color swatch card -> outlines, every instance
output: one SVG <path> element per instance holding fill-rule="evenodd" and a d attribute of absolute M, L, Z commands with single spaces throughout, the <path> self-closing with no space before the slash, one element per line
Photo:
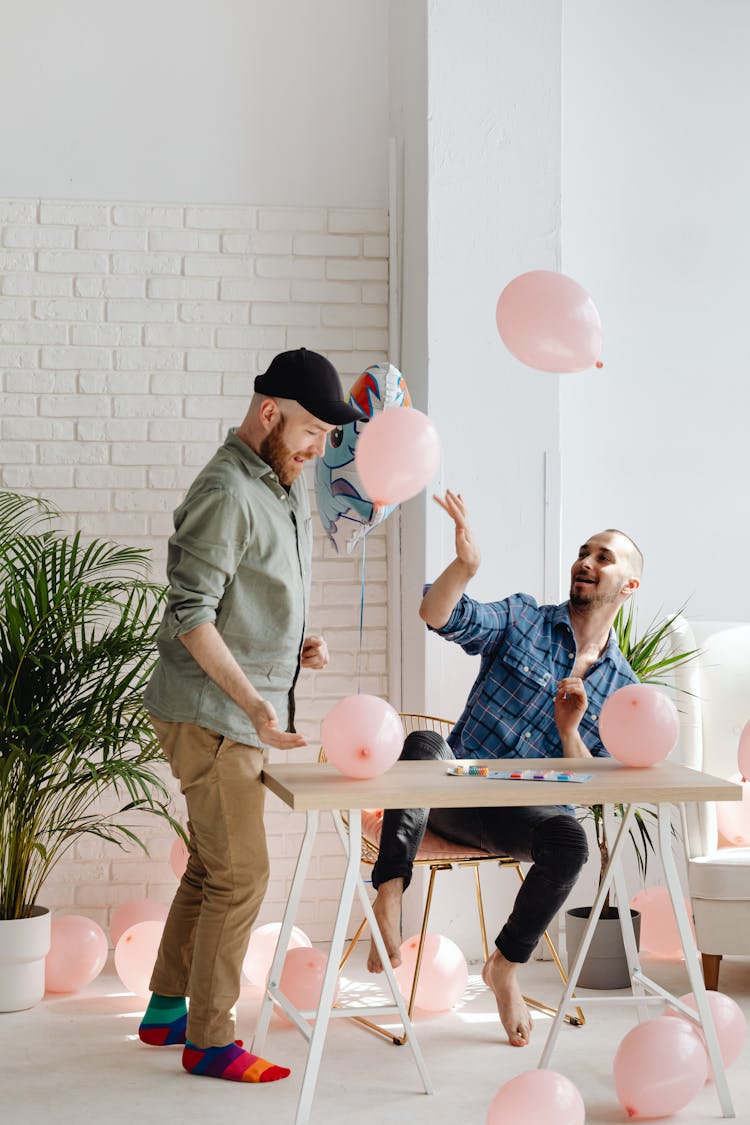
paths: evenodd
<path fill-rule="evenodd" d="M 592 778 L 593 774 L 582 773 L 550 769 L 546 770 L 527 769 L 523 770 L 493 770 L 486 766 L 475 766 L 457 765 L 448 768 L 447 773 L 452 776 L 466 776 L 479 777 L 497 780 L 543 781 L 570 782 L 584 782 Z"/>

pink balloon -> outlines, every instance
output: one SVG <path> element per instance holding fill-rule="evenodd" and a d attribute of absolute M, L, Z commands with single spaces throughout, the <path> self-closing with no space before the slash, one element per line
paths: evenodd
<path fill-rule="evenodd" d="M 144 921 L 133 925 L 124 932 L 116 945 L 114 957 L 116 970 L 126 990 L 142 997 L 148 997 L 150 993 L 149 983 L 155 962 L 164 928 L 164 923 L 156 921 Z"/>
<path fill-rule="evenodd" d="M 263 925 L 252 931 L 242 968 L 245 975 L 251 983 L 261 988 L 265 987 L 275 951 L 281 926 L 280 921 Z M 311 948 L 312 943 L 307 935 L 299 928 L 293 926 L 288 949 L 301 948 Z"/>
<path fill-rule="evenodd" d="M 679 716 L 676 708 L 670 699 L 651 684 L 631 684 L 618 689 L 607 699 L 602 707 L 599 719 L 599 731 L 602 742 L 612 757 L 629 766 L 649 766 L 667 757 L 676 745 L 679 735 Z"/>
<path fill-rule="evenodd" d="M 171 847 L 169 861 L 172 869 L 177 879 L 181 879 L 186 869 L 189 855 L 188 850 L 183 840 L 177 836 Z"/>
<path fill-rule="evenodd" d="M 437 431 L 427 416 L 412 407 L 402 407 L 397 409 L 386 410 L 374 416 L 358 436 L 355 452 L 355 465 L 369 499 L 378 507 L 400 503 L 416 495 L 436 473 L 440 462 L 441 446 Z"/>
<path fill-rule="evenodd" d="M 329 761 L 345 776 L 361 779 L 376 777 L 389 769 L 400 756 L 404 740 L 404 728 L 398 713 L 384 700 L 368 694 L 348 696 L 335 705 L 324 718 L 321 725 L 321 744 Z"/>
<path fill-rule="evenodd" d="M 664 1117 L 677 1112 L 691 1101 L 704 1086 L 707 1074 L 707 1055 L 700 1037 L 686 1020 L 675 1020 L 662 1016 L 641 1023 L 628 1032 L 620 1043 L 614 1058 L 614 1076 L 617 1095 L 628 1115 L 634 1117 Z"/>
<path fill-rule="evenodd" d="M 129 900 L 117 907 L 113 912 L 110 927 L 110 936 L 112 945 L 116 947 L 122 934 L 129 928 L 137 923 L 147 921 L 154 921 L 165 922 L 170 909 L 166 904 L 147 898 Z"/>
<path fill-rule="evenodd" d="M 714 1022 L 724 1068 L 731 1066 L 741 1054 L 747 1035 L 747 1021 L 739 1005 L 730 997 L 722 993 L 709 990 L 707 995 Z M 696 1032 L 705 1044 L 705 1039 L 699 1027 L 691 1022 L 682 1013 L 668 1008 L 666 1015 L 684 1019 Z M 697 1005 L 694 994 L 690 992 L 678 998 L 687 1005 L 697 1012 Z M 711 1081 L 714 1077 L 709 1059 L 707 1080 Z"/>
<path fill-rule="evenodd" d="M 95 979 L 103 969 L 108 955 L 108 945 L 105 933 L 95 921 L 81 915 L 66 915 L 51 918 L 51 946 L 45 962 L 45 988 L 47 992 L 61 993 L 76 992 Z"/>
<path fill-rule="evenodd" d="M 425 939 L 415 1002 L 416 1007 L 429 1011 L 445 1011 L 453 1007 L 465 992 L 468 982 L 468 968 L 464 955 L 455 943 L 448 938 L 434 933 L 428 933 Z M 419 943 L 418 933 L 401 944 L 402 964 L 394 970 L 399 989 L 406 1000 L 410 998 Z"/>
<path fill-rule="evenodd" d="M 581 1095 L 576 1086 L 564 1075 L 545 1069 L 537 1069 L 518 1075 L 502 1085 L 490 1104 L 487 1116 L 487 1125 L 563 1125 L 583 1125 L 585 1118 L 585 1106 Z"/>
<path fill-rule="evenodd" d="M 744 726 L 740 736 L 738 752 L 738 767 L 743 780 L 750 780 L 750 720 Z"/>
<path fill-rule="evenodd" d="M 320 951 L 310 948 L 300 947 L 287 951 L 279 982 L 280 990 L 299 1011 L 314 1011 L 319 1003 L 328 957 Z M 338 998 L 340 983 L 337 978 L 334 994 L 334 1001 Z"/>
<path fill-rule="evenodd" d="M 499 334 L 509 351 L 524 364 L 539 371 L 569 373 L 584 370 L 599 361 L 602 345 L 602 329 L 598 311 L 590 295 L 576 282 L 564 274 L 543 270 L 526 272 L 512 280 L 503 290 L 497 302 L 496 318 Z"/>
<path fill-rule="evenodd" d="M 717 826 L 721 835 L 730 846 L 745 846 L 750 845 L 750 782 L 742 782 L 742 801 L 724 801 L 716 803 Z M 738 783 L 742 780 L 739 775 L 735 775 L 730 779 Z"/>
<path fill-rule="evenodd" d="M 667 887 L 655 886 L 639 891 L 631 901 L 630 906 L 641 913 L 640 940 L 641 949 L 653 955 L 666 959 L 678 959 L 684 957 L 678 930 Z M 694 936 L 691 904 L 685 900 L 690 926 Z"/>

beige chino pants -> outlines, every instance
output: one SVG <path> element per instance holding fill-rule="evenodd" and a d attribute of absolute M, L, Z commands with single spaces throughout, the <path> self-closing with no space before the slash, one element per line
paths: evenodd
<path fill-rule="evenodd" d="M 151 991 L 167 996 L 190 997 L 186 1037 L 199 1048 L 227 1045 L 235 1040 L 234 1008 L 240 992 L 241 970 L 251 931 L 268 885 L 269 865 L 263 817 L 265 790 L 260 778 L 264 760 L 263 751 L 192 724 L 167 722 L 150 716 L 160 744 L 185 797 L 188 811 L 189 859 L 168 916 L 150 984 Z"/>

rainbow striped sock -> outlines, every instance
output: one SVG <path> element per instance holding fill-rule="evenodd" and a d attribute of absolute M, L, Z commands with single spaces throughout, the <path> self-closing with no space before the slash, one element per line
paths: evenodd
<path fill-rule="evenodd" d="M 277 1066 L 262 1058 L 242 1049 L 240 1040 L 223 1047 L 211 1047 L 203 1050 L 188 1041 L 183 1052 L 182 1065 L 190 1073 L 241 1082 L 270 1082 L 286 1078 L 290 1073 L 289 1068 Z"/>
<path fill-rule="evenodd" d="M 145 1044 L 156 1046 L 182 1044 L 186 1043 L 187 1005 L 184 997 L 169 997 L 153 993 L 138 1031 L 139 1037 Z"/>

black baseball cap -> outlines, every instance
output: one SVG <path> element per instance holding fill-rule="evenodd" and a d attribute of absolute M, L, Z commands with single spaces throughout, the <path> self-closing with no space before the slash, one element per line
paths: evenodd
<path fill-rule="evenodd" d="M 278 354 L 272 361 L 266 372 L 256 377 L 253 389 L 259 394 L 295 400 L 311 414 L 327 424 L 341 425 L 366 417 L 361 410 L 345 401 L 343 388 L 338 374 L 332 363 L 322 355 L 303 347 Z"/>

